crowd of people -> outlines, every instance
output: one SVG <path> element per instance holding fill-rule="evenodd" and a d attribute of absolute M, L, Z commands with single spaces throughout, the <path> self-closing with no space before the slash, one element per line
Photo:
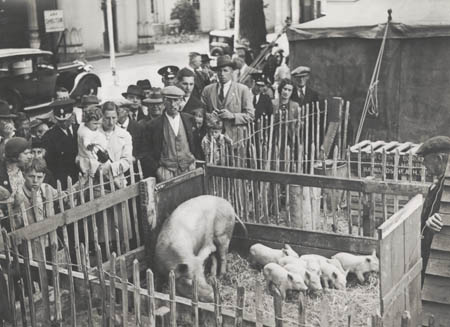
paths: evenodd
<path fill-rule="evenodd" d="M 244 137 L 248 124 L 263 117 L 269 117 L 275 113 L 290 117 L 298 112 L 297 107 L 318 100 L 318 95 L 306 85 L 311 71 L 305 66 L 298 67 L 291 72 L 287 65 L 288 59 L 279 48 L 269 51 L 262 71 L 249 66 L 254 56 L 244 47 L 237 47 L 234 56 L 224 55 L 218 57 L 215 66 L 211 68 L 209 55 L 197 53 L 190 53 L 185 67 L 165 66 L 158 70 L 164 86 L 160 88 L 153 87 L 148 78 L 129 85 L 120 98 L 100 100 L 96 95 L 84 95 L 77 104 L 63 87 L 57 90 L 54 101 L 50 105 L 52 116 L 49 120 L 36 119 L 30 120 L 24 113 L 12 114 L 7 102 L 0 100 L 0 195 L 2 200 L 13 198 L 18 203 L 31 200 L 31 193 L 37 193 L 44 198 L 43 186 L 55 189 L 59 180 L 63 191 L 67 189 L 69 177 L 73 186 L 84 181 L 79 181 L 80 176 L 98 179 L 100 174 L 112 180 L 117 188 L 123 187 L 128 181 L 122 177 L 132 166 L 137 169 L 137 160 L 141 165 L 144 177 L 154 176 L 159 183 L 193 169 L 197 160 L 204 160 L 215 163 L 219 160 L 218 155 L 209 149 L 225 144 L 233 145 Z"/>

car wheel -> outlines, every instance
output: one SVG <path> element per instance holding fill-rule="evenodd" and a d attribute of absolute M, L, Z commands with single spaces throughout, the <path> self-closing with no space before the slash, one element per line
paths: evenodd
<path fill-rule="evenodd" d="M 11 109 L 11 113 L 16 114 L 24 109 L 23 108 L 23 104 L 22 100 L 19 95 L 10 90 L 6 90 L 0 94 L 0 98 L 6 101 L 10 105 Z"/>

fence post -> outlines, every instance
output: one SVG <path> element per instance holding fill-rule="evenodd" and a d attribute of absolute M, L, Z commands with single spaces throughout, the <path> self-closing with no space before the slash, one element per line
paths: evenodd
<path fill-rule="evenodd" d="M 134 302 L 135 318 L 136 326 L 140 326 L 141 324 L 141 308 L 140 287 L 140 282 L 139 267 L 139 263 L 137 259 L 136 258 L 133 262 L 133 272 L 134 294 Z"/>
<path fill-rule="evenodd" d="M 241 286 L 237 288 L 237 295 L 235 315 L 235 327 L 242 327 L 243 325 L 243 316 L 245 301 L 245 288 Z"/>
<path fill-rule="evenodd" d="M 175 275 L 174 271 L 170 271 L 169 276 L 169 288 L 170 308 L 170 326 L 172 327 L 176 327 L 177 325 L 176 318 L 177 320 L 176 309 L 176 290 L 175 279 Z"/>
<path fill-rule="evenodd" d="M 430 315 L 428 318 L 428 327 L 435 327 L 435 320 L 434 315 Z"/>
<path fill-rule="evenodd" d="M 149 326 L 152 327 L 156 326 L 155 323 L 155 310 L 154 289 L 154 283 L 153 274 L 151 270 L 147 269 L 146 275 L 147 287 L 149 297 L 148 302 L 149 322 Z"/>
<path fill-rule="evenodd" d="M 274 309 L 275 319 L 275 327 L 283 327 L 283 314 L 282 310 L 283 302 L 280 292 L 278 290 L 274 289 L 272 292 Z"/>
<path fill-rule="evenodd" d="M 401 327 L 410 327 L 411 325 L 411 316 L 409 312 L 407 311 L 406 311 L 402 314 L 401 321 Z"/>
<path fill-rule="evenodd" d="M 192 292 L 192 323 L 193 327 L 199 327 L 199 319 L 198 300 L 198 284 L 196 275 L 193 276 L 192 285 L 193 285 Z"/>
<path fill-rule="evenodd" d="M 115 298 L 116 288 L 115 284 L 116 274 L 116 253 L 115 255 L 114 251 L 110 257 L 110 293 L 109 322 L 109 326 L 114 326 L 115 322 L 115 302 L 116 304 Z M 106 313 L 103 314 L 106 315 Z"/>
<path fill-rule="evenodd" d="M 148 263 L 148 267 L 153 271 L 155 271 L 153 260 L 156 243 L 157 233 L 155 229 L 157 225 L 156 206 L 156 201 L 155 188 L 156 182 L 155 178 L 148 178 L 139 182 L 140 198 L 140 204 L 142 216 L 142 220 L 144 233 L 144 240 L 146 259 Z"/>
<path fill-rule="evenodd" d="M 303 292 L 300 292 L 299 295 L 299 304 L 298 308 L 299 318 L 299 325 L 302 326 L 306 326 L 306 301 L 305 296 Z"/>
<path fill-rule="evenodd" d="M 218 283 L 216 279 L 217 278 L 213 278 L 212 284 L 213 288 L 214 296 L 214 305 L 215 321 L 215 325 L 216 327 L 220 327 L 221 325 L 221 314 L 220 299 L 220 295 Z"/>

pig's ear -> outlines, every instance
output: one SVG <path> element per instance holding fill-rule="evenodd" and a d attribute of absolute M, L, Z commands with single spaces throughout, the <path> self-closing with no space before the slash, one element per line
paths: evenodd
<path fill-rule="evenodd" d="M 284 245 L 285 249 L 292 250 L 291 246 L 290 245 L 285 243 Z"/>
<path fill-rule="evenodd" d="M 291 281 L 293 281 L 293 277 L 289 272 L 287 275 L 287 278 Z"/>
<path fill-rule="evenodd" d="M 338 277 L 336 273 L 337 272 L 332 272 L 332 277 L 333 279 L 337 279 Z"/>
<path fill-rule="evenodd" d="M 344 272 L 345 277 L 347 277 L 350 269 L 346 270 Z"/>
<path fill-rule="evenodd" d="M 305 271 L 305 276 L 306 280 L 310 280 L 311 278 L 310 273 L 307 271 Z"/>
<path fill-rule="evenodd" d="M 285 256 L 289 256 L 289 253 L 287 249 L 282 249 L 282 252 Z"/>
<path fill-rule="evenodd" d="M 180 274 L 187 274 L 189 270 L 189 268 L 187 264 L 178 264 L 176 268 L 177 272 Z"/>
<path fill-rule="evenodd" d="M 371 263 L 372 259 L 371 261 L 371 257 L 366 257 L 366 261 L 369 263 Z"/>

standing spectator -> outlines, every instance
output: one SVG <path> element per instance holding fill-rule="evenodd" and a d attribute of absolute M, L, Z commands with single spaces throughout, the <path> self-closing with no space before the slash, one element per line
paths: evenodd
<path fill-rule="evenodd" d="M 163 113 L 164 108 L 163 99 L 161 92 L 159 88 L 154 88 L 152 93 L 148 99 L 144 99 L 143 102 L 147 107 L 149 112 L 149 120 L 153 120 L 161 116 Z"/>
<path fill-rule="evenodd" d="M 215 111 L 224 122 L 225 133 L 231 138 L 234 143 L 243 138 L 247 123 L 252 122 L 254 117 L 254 108 L 252 104 L 252 98 L 250 90 L 244 85 L 232 81 L 232 77 L 234 64 L 228 55 L 218 57 L 216 70 L 218 75 L 218 83 L 209 85 L 205 88 L 202 94 L 202 102 L 205 103 L 207 112 L 211 113 Z"/>
<path fill-rule="evenodd" d="M 30 140 L 31 138 L 31 133 L 30 120 L 26 114 L 22 112 L 20 112 L 15 120 L 16 133 L 16 136 L 26 138 L 24 139 Z"/>
<path fill-rule="evenodd" d="M 147 79 L 143 79 L 145 80 L 138 80 L 136 84 L 138 86 L 141 88 L 143 93 L 144 99 L 149 97 L 152 91 L 152 86 L 149 80 Z"/>
<path fill-rule="evenodd" d="M 251 74 L 256 73 L 258 73 L 258 70 L 248 66 L 243 59 L 239 57 L 236 57 L 232 59 L 235 67 L 235 69 L 233 73 L 233 81 L 243 84 L 250 88 L 252 87 L 252 81 Z"/>
<path fill-rule="evenodd" d="M 289 56 L 284 57 L 283 54 L 284 51 L 282 49 L 278 49 L 275 53 L 275 57 L 277 62 L 277 67 L 275 71 L 274 78 L 274 88 L 276 89 L 278 86 L 281 80 L 286 78 L 290 80 L 291 76 L 290 70 L 288 66 L 289 60 Z"/>
<path fill-rule="evenodd" d="M 193 153 L 196 153 L 193 135 L 193 117 L 180 111 L 181 98 L 185 95 L 183 91 L 177 87 L 170 86 L 163 89 L 162 92 L 165 109 L 165 113 L 149 123 L 144 131 L 143 143 L 142 145 L 144 153 L 143 164 L 144 173 L 146 176 L 156 176 L 159 182 L 167 180 L 188 171 L 195 169 L 195 158 Z"/>
<path fill-rule="evenodd" d="M 305 66 L 300 66 L 296 68 L 291 72 L 292 78 L 297 90 L 293 95 L 292 99 L 298 103 L 301 106 L 308 104 L 316 103 L 319 99 L 318 93 L 307 85 L 310 77 L 311 69 Z"/>
<path fill-rule="evenodd" d="M 210 62 L 211 60 L 208 54 L 201 54 L 201 60 L 202 64 L 201 65 L 202 71 L 208 75 L 208 78 L 210 82 L 212 82 L 214 78 L 215 75 L 212 69 L 211 68 Z"/>
<path fill-rule="evenodd" d="M 206 162 L 211 164 L 218 165 L 224 164 L 225 156 L 225 147 L 232 143 L 231 139 L 222 133 L 223 128 L 223 124 L 222 120 L 215 115 L 216 114 L 207 113 L 206 118 L 207 134 L 203 138 L 201 142 L 201 146 Z"/>
<path fill-rule="evenodd" d="M 252 49 L 251 49 L 249 40 L 246 38 L 241 38 L 240 42 L 241 44 L 244 48 L 244 59 L 246 63 L 246 64 L 250 66 L 253 63 L 254 59 L 254 54 Z"/>
<path fill-rule="evenodd" d="M 263 72 L 269 79 L 271 84 L 275 83 L 274 82 L 274 76 L 277 66 L 277 60 L 273 54 L 272 53 L 272 48 L 273 46 L 277 46 L 277 44 L 272 44 L 266 43 L 262 45 L 261 46 L 262 50 L 260 51 L 266 51 L 266 54 L 264 60 Z"/>
<path fill-rule="evenodd" d="M 31 135 L 32 139 L 41 139 L 45 133 L 49 130 L 47 123 L 40 119 L 36 119 L 32 121 L 31 121 L 30 125 Z"/>
<path fill-rule="evenodd" d="M 193 132 L 195 148 L 196 149 L 194 155 L 198 160 L 204 160 L 204 155 L 201 149 L 201 142 L 203 138 L 206 134 L 205 113 L 205 109 L 203 103 L 199 102 L 198 107 L 193 109 L 191 112 L 194 117 L 194 125 Z"/>
<path fill-rule="evenodd" d="M 0 100 L 0 140 L 1 138 L 0 145 L 0 160 L 2 160 L 4 156 L 4 150 L 6 142 L 10 139 L 15 135 L 15 127 L 13 119 L 15 119 L 17 116 L 11 113 L 9 104 L 6 101 Z"/>
<path fill-rule="evenodd" d="M 148 112 L 146 114 L 143 109 L 142 102 L 144 96 L 142 90 L 139 86 L 135 85 L 129 85 L 126 92 L 122 93 L 122 96 L 126 99 L 131 102 L 130 106 L 130 119 L 137 121 L 139 121 L 147 118 Z"/>
<path fill-rule="evenodd" d="M 173 85 L 177 84 L 176 83 L 176 77 L 179 70 L 180 69 L 176 66 L 170 65 L 169 66 L 165 66 L 160 68 L 157 72 L 158 74 L 162 76 L 162 82 L 164 86 L 165 87 Z"/>
<path fill-rule="evenodd" d="M 96 105 L 100 104 L 100 99 L 95 95 L 84 95 L 81 97 L 80 106 L 78 107 L 74 107 L 73 114 L 74 112 L 75 123 L 80 124 L 83 122 L 83 113 L 86 108 L 92 105 Z"/>
<path fill-rule="evenodd" d="M 194 73 L 194 77 L 195 83 L 194 90 L 192 91 L 195 97 L 200 98 L 202 92 L 205 86 L 209 84 L 209 77 L 206 73 L 201 70 L 201 57 L 200 53 L 195 52 L 191 52 L 189 55 L 189 63 L 187 67 L 186 68 L 190 70 Z"/>
<path fill-rule="evenodd" d="M 13 137 L 5 144 L 5 158 L 0 163 L 0 185 L 8 190 L 13 196 L 23 185 L 24 181 L 22 171 L 26 165 L 30 163 L 33 157 L 31 150 L 31 146 L 29 141 L 20 137 Z"/>
<path fill-rule="evenodd" d="M 63 100 L 55 100 L 50 106 L 53 112 L 56 123 L 43 137 L 43 143 L 46 150 L 46 154 L 45 158 L 49 169 L 53 174 L 56 180 L 60 180 L 63 189 L 67 189 L 67 177 L 71 177 L 73 182 L 78 181 L 78 168 L 75 161 L 78 148 L 76 135 L 78 128 L 78 124 L 72 124 L 72 119 L 74 100 L 69 99 Z"/>
<path fill-rule="evenodd" d="M 103 105 L 106 109 L 111 110 L 116 107 L 118 118 L 117 125 L 128 132 L 131 135 L 133 148 L 133 161 L 140 159 L 142 154 L 141 149 L 142 134 L 142 130 L 143 126 L 146 121 L 142 121 L 138 122 L 130 119 L 129 116 L 129 102 L 124 99 L 123 101 L 107 102 Z M 143 102 L 147 101 L 149 99 L 144 99 Z"/>
<path fill-rule="evenodd" d="M 254 84 L 252 89 L 253 99 L 253 105 L 255 109 L 255 120 L 257 121 L 262 116 L 266 117 L 270 117 L 273 111 L 271 98 L 267 95 L 262 93 L 262 90 L 265 86 L 265 82 L 263 74 L 259 73 L 255 73 L 251 75 L 253 79 Z"/>
<path fill-rule="evenodd" d="M 31 142 L 31 152 L 33 156 L 33 159 L 37 159 L 36 158 L 45 160 L 45 157 L 46 151 L 43 144 L 42 140 L 38 138 L 33 138 Z M 45 170 L 45 174 L 44 183 L 48 184 L 55 188 L 57 187 L 57 184 L 52 172 L 46 166 Z"/>
<path fill-rule="evenodd" d="M 185 95 L 182 99 L 181 108 L 181 112 L 192 114 L 192 109 L 198 108 L 201 103 L 200 98 L 194 93 L 195 87 L 195 74 L 190 69 L 184 68 L 179 71 L 177 76 L 178 82 L 178 87 L 184 91 Z"/>

